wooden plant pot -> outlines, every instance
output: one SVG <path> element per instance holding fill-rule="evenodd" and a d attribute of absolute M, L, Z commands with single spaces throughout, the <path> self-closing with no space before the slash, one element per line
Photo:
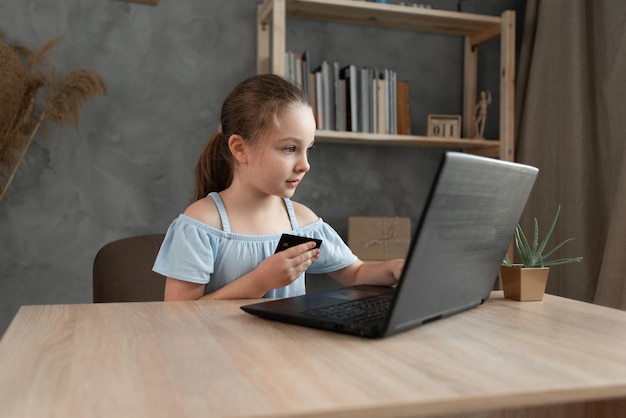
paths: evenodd
<path fill-rule="evenodd" d="M 500 272 L 503 291 L 506 298 L 521 301 L 541 301 L 545 292 L 549 271 L 549 267 L 537 268 L 529 268 L 501 266 Z"/>

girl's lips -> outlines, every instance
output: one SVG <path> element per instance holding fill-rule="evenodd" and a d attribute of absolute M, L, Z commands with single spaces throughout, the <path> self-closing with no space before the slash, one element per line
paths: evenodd
<path fill-rule="evenodd" d="M 287 182 L 289 185 L 294 187 L 298 185 L 300 181 L 301 180 L 288 180 Z"/>

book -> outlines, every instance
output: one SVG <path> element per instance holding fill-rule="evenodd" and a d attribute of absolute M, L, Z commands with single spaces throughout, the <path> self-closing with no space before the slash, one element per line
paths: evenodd
<path fill-rule="evenodd" d="M 294 76 L 292 72 L 292 68 L 293 54 L 291 51 L 287 51 L 285 55 L 285 73 L 286 79 L 293 82 L 294 80 Z"/>
<path fill-rule="evenodd" d="M 384 133 L 388 134 L 392 133 L 390 119 L 390 113 L 391 111 L 390 102 L 391 93 L 390 95 L 391 85 L 391 74 L 390 69 L 384 69 L 384 87 L 385 85 L 384 92 L 385 94 L 384 98 L 385 104 L 384 110 L 385 108 L 385 129 Z"/>
<path fill-rule="evenodd" d="M 302 68 L 301 68 L 303 83 L 303 89 L 308 98 L 311 105 L 313 104 L 313 95 L 311 90 L 310 63 L 309 58 L 309 54 L 306 49 L 302 54 Z"/>
<path fill-rule="evenodd" d="M 342 96 L 345 94 L 342 90 L 342 81 L 340 77 L 340 64 L 335 61 L 332 68 L 333 72 L 334 98 L 334 125 L 330 128 L 339 131 L 343 131 L 346 129 L 343 122 L 344 121 L 345 109 L 342 102 L 346 99 Z"/>
<path fill-rule="evenodd" d="M 323 79 L 321 71 L 314 71 L 315 79 L 316 93 L 317 125 L 317 129 L 325 129 L 326 118 L 324 106 L 324 96 Z"/>
<path fill-rule="evenodd" d="M 380 77 L 380 71 L 375 67 L 371 69 L 371 84 L 372 100 L 371 111 L 372 133 L 380 133 L 379 116 L 380 109 L 379 100 L 379 86 L 378 82 Z"/>
<path fill-rule="evenodd" d="M 319 127 L 319 118 L 317 104 L 317 92 L 316 73 L 308 73 L 309 85 L 309 102 L 313 111 L 316 123 L 316 127 Z"/>
<path fill-rule="evenodd" d="M 397 134 L 402 135 L 410 135 L 410 105 L 409 86 L 409 82 L 405 81 L 399 81 L 397 84 L 397 98 L 396 102 L 397 114 Z"/>
<path fill-rule="evenodd" d="M 360 68 L 360 75 L 359 79 L 360 83 L 360 119 L 362 123 L 359 127 L 361 132 L 367 133 L 371 132 L 370 119 L 371 105 L 372 107 L 371 98 L 371 89 L 370 70 L 366 67 Z"/>
<path fill-rule="evenodd" d="M 395 70 L 390 70 L 390 75 L 391 79 L 389 89 L 390 87 L 390 100 L 389 105 L 391 109 L 389 113 L 390 121 L 390 133 L 397 134 L 397 74 Z"/>
<path fill-rule="evenodd" d="M 300 88 L 304 88 L 303 82 L 302 71 L 302 54 L 300 53 L 295 53 L 294 51 L 293 56 L 292 69 L 295 81 L 295 82 Z"/>
<path fill-rule="evenodd" d="M 348 127 L 347 116 L 347 92 L 346 94 L 347 88 L 347 84 L 345 79 L 340 79 L 339 82 L 339 100 L 338 100 L 340 108 L 338 113 L 340 118 L 338 122 L 337 131 L 348 131 L 347 125 Z"/>
<path fill-rule="evenodd" d="M 347 131 L 347 125 L 346 92 L 346 80 L 341 77 L 341 68 L 339 62 L 334 62 L 333 70 L 334 68 L 335 92 L 335 125 L 334 129 L 337 131 Z"/>
<path fill-rule="evenodd" d="M 378 124 L 379 128 L 378 133 L 385 134 L 389 133 L 387 129 L 387 95 L 386 88 L 387 84 L 385 78 L 385 73 L 383 70 L 377 80 L 378 90 Z"/>
<path fill-rule="evenodd" d="M 322 129 L 329 130 L 334 128 L 335 122 L 335 102 L 334 83 L 332 79 L 330 64 L 326 61 L 322 61 L 321 68 L 323 93 L 324 123 Z"/>
<path fill-rule="evenodd" d="M 397 132 L 396 94 L 396 72 L 391 69 L 384 69 L 384 77 L 385 93 L 384 97 L 385 103 L 385 133 L 392 134 L 396 134 Z"/>
<path fill-rule="evenodd" d="M 346 86 L 346 131 L 357 132 L 359 131 L 358 122 L 359 118 L 358 89 L 358 73 L 356 65 L 349 65 L 342 68 L 340 72 L 340 77 L 345 80 Z"/>

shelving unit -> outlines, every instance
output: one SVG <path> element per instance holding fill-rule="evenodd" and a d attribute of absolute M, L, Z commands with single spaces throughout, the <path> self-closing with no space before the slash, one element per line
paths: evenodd
<path fill-rule="evenodd" d="M 419 136 L 393 135 L 317 130 L 316 141 L 355 144 L 374 144 L 400 146 L 430 146 L 459 149 L 476 154 L 496 157 L 509 161 L 514 161 L 514 93 L 515 71 L 515 11 L 504 11 L 500 17 L 354 0 L 265 0 L 257 9 L 257 73 L 274 73 L 284 75 L 286 44 L 285 31 L 287 17 L 294 17 L 335 22 L 460 36 L 464 36 L 464 78 L 462 139 Z M 500 83 L 500 117 L 499 140 L 472 139 L 474 135 L 473 117 L 477 98 L 477 63 L 479 46 L 497 37 L 501 38 Z"/>

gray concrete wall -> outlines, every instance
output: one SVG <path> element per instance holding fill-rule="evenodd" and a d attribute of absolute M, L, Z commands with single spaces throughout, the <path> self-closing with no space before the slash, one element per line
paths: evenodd
<path fill-rule="evenodd" d="M 0 27 L 8 42 L 19 42 L 33 49 L 61 33 L 64 37 L 49 59 L 59 72 L 87 66 L 100 74 L 108 84 L 108 95 L 98 97 L 84 107 L 77 131 L 64 126 L 45 137 L 38 135 L 23 161 L 7 196 L 0 204 L 0 335 L 5 330 L 21 304 L 91 303 L 91 268 L 97 249 L 113 240 L 134 235 L 164 232 L 173 218 L 187 206 L 191 192 L 193 170 L 203 142 L 217 126 L 221 102 L 235 84 L 256 72 L 256 0 L 160 0 L 157 7 L 117 0 L 0 0 Z M 399 79 L 411 81 L 412 131 L 424 134 L 427 113 L 461 113 L 462 87 L 462 39 L 453 37 L 368 28 L 291 19 L 288 24 L 288 49 L 310 51 L 314 65 L 324 59 L 341 63 L 396 68 Z M 310 206 L 345 237 L 349 215 L 418 216 L 441 150 L 431 149 L 319 144 L 311 155 L 312 170 L 293 198 Z M 481 87 L 498 91 L 498 42 L 487 46 L 481 65 Z M 482 13 L 499 14 L 504 8 L 521 7 L 522 1 L 479 0 L 462 3 Z M 487 136 L 497 137 L 497 104 L 488 119 Z M 456 0 L 431 1 L 433 7 L 457 10 Z"/>

